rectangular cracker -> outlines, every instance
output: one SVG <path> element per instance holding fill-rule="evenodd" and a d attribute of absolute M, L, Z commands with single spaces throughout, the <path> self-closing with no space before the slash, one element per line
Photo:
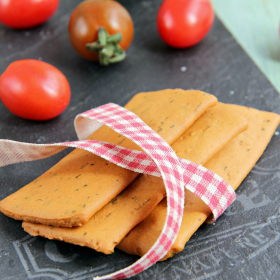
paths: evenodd
<path fill-rule="evenodd" d="M 63 240 L 67 242 L 89 247 L 107 254 L 112 253 L 115 247 L 126 235 L 131 229 L 148 216 L 154 208 L 166 195 L 164 186 L 161 178 L 145 175 L 140 175 L 119 195 L 99 211 L 85 224 L 78 228 L 55 228 L 48 226 L 24 222 L 23 225 L 24 229 L 33 236 L 40 235 L 52 239 Z M 246 129 L 248 125 L 247 119 L 226 104 L 218 103 L 217 105 L 209 109 L 188 129 L 171 146 L 176 152 L 179 157 L 187 158 L 198 163 L 204 163 L 215 154 L 232 139 Z"/>
<path fill-rule="evenodd" d="M 212 158 L 207 163 L 205 166 L 219 175 L 224 179 L 235 189 L 237 188 L 253 167 L 264 151 L 280 121 L 280 116 L 276 114 L 267 112 L 260 111 L 251 108 L 234 105 L 228 105 L 243 114 L 247 118 L 249 123 L 248 130 L 242 133 L 234 139 Z M 164 199 L 145 220 L 136 226 L 122 241 L 118 246 L 118 248 L 128 253 L 142 256 L 149 250 L 159 236 L 165 220 L 166 214 L 166 199 Z M 211 213 L 210 209 L 196 195 L 186 190 L 184 214 L 182 223 L 178 237 L 170 250 L 164 259 L 166 259 L 183 250 L 186 243 L 189 239 Z"/>
<path fill-rule="evenodd" d="M 130 183 L 135 179 L 138 174 L 129 170 L 119 167 L 107 161 L 84 150 L 76 149 L 49 170 L 32 182 L 0 202 L 0 210 L 6 215 L 15 219 L 50 225 L 66 227 L 79 226 L 88 221 L 94 214 L 115 197 Z M 217 103 L 217 99 L 213 96 L 203 92 L 194 90 L 186 91 L 179 89 L 169 90 L 137 94 L 125 107 L 135 113 L 169 143 L 173 142 L 207 109 Z M 133 149 L 139 149 L 137 145 L 103 125 L 98 131 L 91 135 L 90 139 L 94 139 L 109 142 Z"/>

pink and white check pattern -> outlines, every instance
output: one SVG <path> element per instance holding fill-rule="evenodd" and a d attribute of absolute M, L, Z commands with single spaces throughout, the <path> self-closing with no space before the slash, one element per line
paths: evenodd
<path fill-rule="evenodd" d="M 126 268 L 116 272 L 96 279 L 123 279 L 134 275 L 144 270 L 162 258 L 169 251 L 177 236 L 181 223 L 183 213 L 184 201 L 184 186 L 197 195 L 209 206 L 215 219 L 228 207 L 235 198 L 235 194 L 232 188 L 218 175 L 203 167 L 186 160 L 178 158 L 174 152 L 168 144 L 139 118 L 133 113 L 115 104 L 107 104 L 78 115 L 75 120 L 75 126 L 79 141 L 68 142 L 52 144 L 34 144 L 24 143 L 8 140 L 0 140 L 0 167 L 19 162 L 35 160 L 47 157 L 57 153 L 67 147 L 73 147 L 87 150 L 104 158 L 122 167 L 127 168 L 139 173 L 144 173 L 162 177 L 166 188 L 167 198 L 167 214 L 165 225 L 159 238 L 149 252 L 132 265 Z M 144 150 L 144 152 L 128 149 L 108 143 L 85 139 L 103 124 L 105 124 L 133 141 Z"/>

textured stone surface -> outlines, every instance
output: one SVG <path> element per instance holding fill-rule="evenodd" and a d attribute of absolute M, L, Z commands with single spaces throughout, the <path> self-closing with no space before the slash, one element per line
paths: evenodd
<path fill-rule="evenodd" d="M 73 9 L 80 1 L 75 0 L 61 1 L 59 9 L 52 19 L 43 25 L 29 30 L 16 31 L 0 26 L 0 74 L 14 60 L 29 58 L 41 59 L 58 67 L 68 78 L 72 91 L 71 103 L 65 112 L 56 119 L 45 122 L 34 122 L 20 119 L 12 115 L 0 102 L 0 137 L 28 142 L 43 143 L 76 139 L 73 123 L 75 115 L 96 106 L 112 101 L 123 106 L 136 92 L 156 90 L 166 88 L 200 89 L 215 95 L 223 102 L 250 106 L 259 109 L 280 113 L 280 96 L 217 19 L 211 32 L 203 42 L 191 49 L 177 50 L 167 47 L 159 38 L 155 24 L 156 13 L 161 0 L 145 1 L 125 0 L 121 1 L 132 15 L 135 25 L 135 37 L 126 60 L 120 64 L 106 68 L 84 60 L 77 55 L 68 41 L 67 28 L 68 19 Z M 279 183 L 280 175 L 280 135 L 275 135 L 264 154 L 237 191 L 237 200 L 214 225 L 203 225 L 186 246 L 184 251 L 171 259 L 155 265 L 132 279 L 213 279 L 278 279 L 280 271 L 279 251 L 280 247 L 280 217 L 279 213 L 280 201 Z M 114 271 L 132 263 L 137 258 L 118 251 L 113 255 L 105 256 L 90 249 L 40 238 L 29 237 L 21 228 L 21 223 L 8 218 L 0 214 L 0 271 L 1 279 L 84 279 Z M 66 153 L 45 160 L 0 168 L 1 199 L 28 183 L 46 170 Z"/>

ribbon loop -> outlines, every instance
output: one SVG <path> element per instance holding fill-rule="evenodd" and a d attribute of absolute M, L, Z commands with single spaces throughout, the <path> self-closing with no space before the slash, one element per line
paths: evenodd
<path fill-rule="evenodd" d="M 102 122 L 116 131 L 133 141 L 151 157 L 157 166 L 162 176 L 166 188 L 167 200 L 167 214 L 164 227 L 160 236 L 151 249 L 135 263 L 128 267 L 119 271 L 96 279 L 118 279 L 130 277 L 144 270 L 162 258 L 169 250 L 177 237 L 180 227 L 182 219 L 184 204 L 184 187 L 181 164 L 175 153 L 167 143 L 138 117 L 133 113 L 115 104 L 107 104 L 100 107 L 95 110 L 91 110 L 81 115 L 83 117 L 88 117 L 98 121 Z M 79 115 L 75 122 L 78 122 Z"/>

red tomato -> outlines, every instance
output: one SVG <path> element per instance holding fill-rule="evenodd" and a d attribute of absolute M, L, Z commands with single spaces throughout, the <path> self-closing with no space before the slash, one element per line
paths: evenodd
<path fill-rule="evenodd" d="M 164 42 L 173 47 L 182 48 L 193 46 L 202 40 L 210 30 L 214 21 L 214 12 L 210 0 L 165 0 L 160 6 L 157 17 L 157 25 L 159 33 Z"/>
<path fill-rule="evenodd" d="M 47 63 L 37 60 L 28 59 L 24 60 L 21 60 L 11 63 L 6 70 L 0 77 L 0 97 L 5 106 L 14 114 L 20 117 L 33 120 L 47 120 L 56 117 L 65 110 L 69 103 L 70 99 L 70 86 L 65 76 L 55 67 Z"/>
<path fill-rule="evenodd" d="M 57 9 L 59 4 L 59 0 L 39 0 L 41 1 L 35 0 L 0 0 L 0 22 L 9 27 L 22 29 L 27 28 L 33 27 L 42 23 L 49 19 L 54 13 Z"/>
<path fill-rule="evenodd" d="M 86 47 L 86 43 L 91 43 L 97 41 L 98 37 L 98 30 L 100 27 L 104 27 L 110 36 L 111 35 L 121 32 L 122 38 L 119 44 L 124 50 L 127 50 L 131 43 L 133 38 L 134 30 L 132 18 L 126 9 L 118 2 L 110 0 L 88 0 L 80 3 L 73 11 L 70 18 L 68 28 L 70 41 L 75 50 L 83 57 L 89 60 L 97 61 L 99 58 L 98 53 L 89 51 Z"/>

